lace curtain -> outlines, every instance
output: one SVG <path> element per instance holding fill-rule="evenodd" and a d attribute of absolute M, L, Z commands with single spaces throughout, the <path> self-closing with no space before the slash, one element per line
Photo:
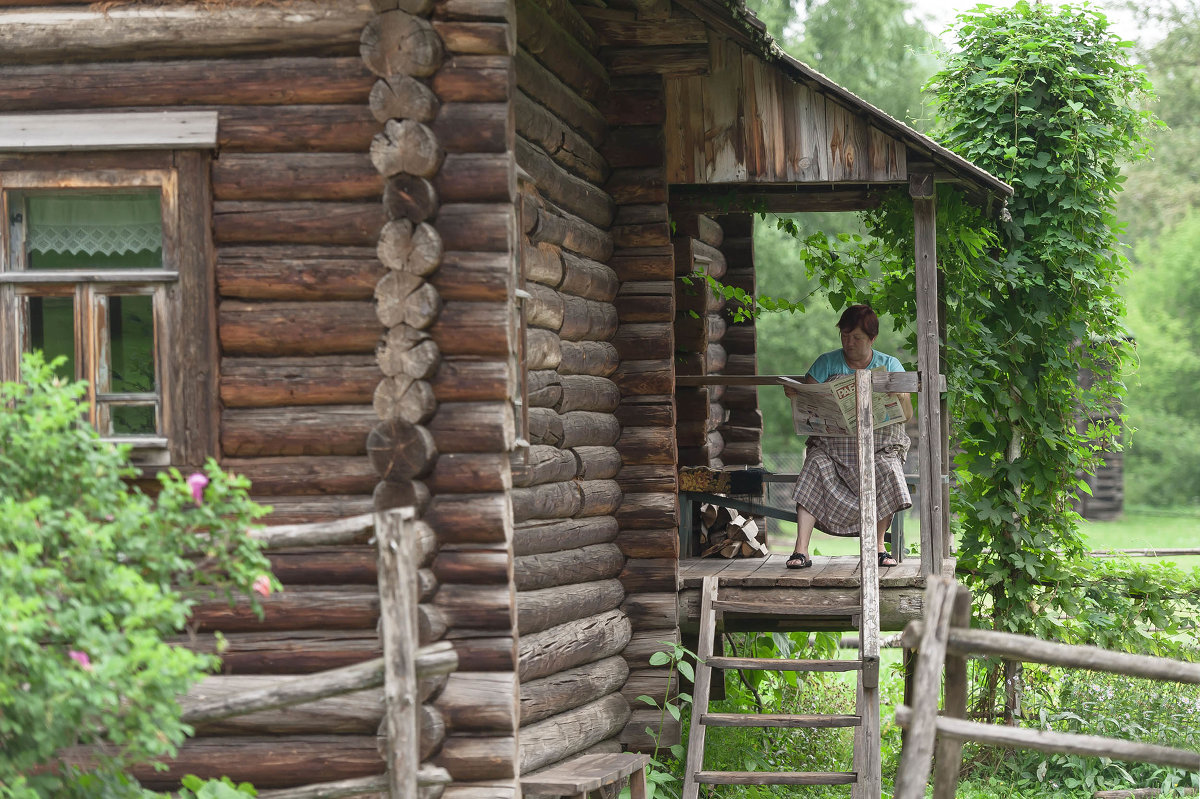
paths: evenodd
<path fill-rule="evenodd" d="M 128 193 L 53 195 L 28 195 L 27 200 L 29 250 L 46 253 L 98 254 L 111 255 L 160 250 L 162 244 L 162 227 L 159 193 Z"/>

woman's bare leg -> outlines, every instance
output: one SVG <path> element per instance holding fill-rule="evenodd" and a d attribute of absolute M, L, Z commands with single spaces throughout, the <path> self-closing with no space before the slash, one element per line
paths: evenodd
<path fill-rule="evenodd" d="M 803 554 L 807 556 L 809 553 L 809 547 L 816 520 L 814 516 L 801 506 L 797 504 L 797 535 L 794 552 Z"/>

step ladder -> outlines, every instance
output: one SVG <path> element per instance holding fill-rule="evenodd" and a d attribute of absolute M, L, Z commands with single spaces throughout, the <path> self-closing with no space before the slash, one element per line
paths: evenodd
<path fill-rule="evenodd" d="M 880 736 L 879 657 L 879 602 L 873 437 L 870 425 L 870 372 L 858 372 L 858 434 L 860 473 L 860 553 L 862 560 L 859 605 L 834 611 L 839 615 L 857 616 L 860 639 L 860 658 L 853 660 L 807 660 L 716 657 L 712 655 L 719 618 L 724 613 L 750 614 L 760 617 L 795 615 L 777 604 L 763 605 L 745 601 L 721 601 L 717 576 L 704 577 L 701 590 L 700 623 L 697 653 L 701 658 L 695 670 L 693 708 L 685 766 L 682 799 L 699 799 L 699 785 L 852 785 L 852 799 L 879 799 L 882 790 Z M 703 760 L 706 728 L 722 726 L 777 728 L 855 727 L 853 772 L 728 772 L 704 770 Z M 708 712 L 713 669 L 723 673 L 728 670 L 751 669 L 803 672 L 856 671 L 856 712 L 852 715 L 830 714 L 732 714 Z"/>

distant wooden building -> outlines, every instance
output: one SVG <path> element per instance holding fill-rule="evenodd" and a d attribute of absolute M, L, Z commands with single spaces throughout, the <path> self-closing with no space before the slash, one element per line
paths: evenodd
<path fill-rule="evenodd" d="M 756 374 L 754 324 L 733 324 L 720 299 L 676 279 L 697 269 L 753 292 L 752 212 L 867 209 L 892 187 L 908 187 L 917 206 L 921 417 L 923 486 L 939 485 L 944 468 L 932 198 L 935 182 L 950 182 L 992 210 L 1000 207 L 1011 188 L 780 52 L 746 9 L 711 0 L 325 0 L 87 3 L 72 0 L 0 4 L 0 198 L 5 210 L 0 266 L 0 377 L 15 378 L 19 352 L 35 345 L 70 353 L 75 374 L 91 382 L 92 419 L 105 434 L 134 441 L 147 468 L 197 466 L 208 456 L 249 477 L 276 524 L 322 520 L 413 504 L 426 531 L 421 637 L 454 641 L 461 671 L 425 693 L 425 756 L 454 776 L 446 798 L 517 796 L 516 778 L 587 749 L 646 748 L 660 717 L 634 698 L 665 693 L 669 674 L 649 657 L 695 619 L 692 583 L 702 568 L 679 560 L 677 467 L 760 463 L 761 417 L 753 384 L 676 387 L 677 377 Z M 198 609 L 196 646 L 213 646 L 212 629 L 227 632 L 226 669 L 234 674 L 296 674 L 364 659 L 377 653 L 374 555 L 363 546 L 284 552 L 273 559 L 288 591 L 269 601 L 266 623 L 212 604 Z M 168 784 L 181 770 L 227 774 L 269 788 L 381 771 L 373 729 L 362 721 L 310 714 L 301 722 L 204 732 L 158 782 Z M 918 615 L 924 576 L 942 568 L 944 497 L 934 490 L 922 508 L 922 561 L 884 582 L 887 625 Z M 811 579 L 769 588 L 784 602 Z M 72 242 L 106 229 L 109 244 Z"/>

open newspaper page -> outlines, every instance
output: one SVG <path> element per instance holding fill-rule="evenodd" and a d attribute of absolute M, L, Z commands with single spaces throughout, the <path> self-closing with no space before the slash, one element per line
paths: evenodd
<path fill-rule="evenodd" d="M 808 384 L 788 378 L 781 378 L 780 383 L 796 391 L 798 395 L 792 398 L 793 423 L 797 435 L 853 436 L 857 422 L 854 374 L 840 376 L 821 384 Z M 874 430 L 904 421 L 903 409 L 898 398 L 890 394 L 874 392 L 873 399 Z"/>

